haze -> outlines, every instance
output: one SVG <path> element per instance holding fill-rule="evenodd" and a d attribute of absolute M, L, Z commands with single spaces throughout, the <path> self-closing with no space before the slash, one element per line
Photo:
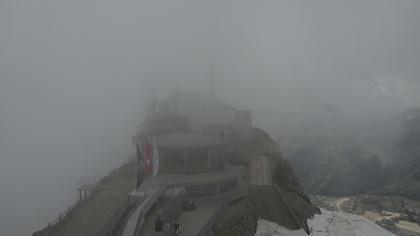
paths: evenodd
<path fill-rule="evenodd" d="M 134 132 L 151 95 L 152 78 L 156 78 L 158 98 L 162 99 L 173 91 L 175 79 L 179 91 L 208 93 L 212 67 L 216 83 L 216 95 L 236 106 L 253 110 L 256 124 L 278 137 L 305 124 L 314 124 L 324 119 L 325 110 L 333 110 L 340 114 L 341 121 L 349 126 L 394 115 L 412 106 L 419 105 L 420 71 L 420 2 L 415 0 L 302 1 L 194 0 L 100 1 L 1 0 L 0 5 L 0 229 L 3 236 L 27 235 L 45 225 L 76 199 L 76 184 L 82 176 L 101 176 L 128 159 L 133 152 L 130 138 Z"/>

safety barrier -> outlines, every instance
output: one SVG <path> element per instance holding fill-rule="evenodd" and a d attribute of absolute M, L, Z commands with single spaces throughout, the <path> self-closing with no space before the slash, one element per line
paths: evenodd
<path fill-rule="evenodd" d="M 48 222 L 47 226 L 40 230 L 33 233 L 32 236 L 51 236 L 58 232 L 61 227 L 77 210 L 87 202 L 105 185 L 115 176 L 115 174 L 130 165 L 130 162 L 129 162 L 119 167 L 114 169 L 107 175 L 102 178 L 94 184 L 92 184 L 91 192 L 87 198 L 83 201 L 77 201 L 68 207 L 67 206 L 66 210 L 58 214 L 57 218 L 52 221 Z"/>

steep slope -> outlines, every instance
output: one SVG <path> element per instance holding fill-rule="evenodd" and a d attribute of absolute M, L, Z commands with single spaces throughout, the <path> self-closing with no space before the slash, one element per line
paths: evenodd
<path fill-rule="evenodd" d="M 269 220 L 289 229 L 294 230 L 303 229 L 308 232 L 307 220 L 320 210 L 312 205 L 308 197 L 304 195 L 303 191 L 298 182 L 288 161 L 282 158 L 279 146 L 270 137 L 266 132 L 258 128 L 253 128 L 249 138 L 234 141 L 229 148 L 227 155 L 231 158 L 232 162 L 241 162 L 246 163 L 259 156 L 269 155 L 273 160 L 274 166 L 273 186 L 250 186 L 248 190 L 249 193 L 247 197 L 233 204 L 229 205 L 224 214 L 215 224 L 208 235 L 253 235 L 256 231 L 257 219 L 261 218 Z"/>
<path fill-rule="evenodd" d="M 345 195 L 361 193 L 381 186 L 384 181 L 383 174 L 383 167 L 379 160 L 374 154 L 367 151 L 356 149 L 342 149 L 331 147 L 307 147 L 294 153 L 290 160 L 295 170 L 300 182 L 303 186 L 306 192 L 328 195 Z"/>
<path fill-rule="evenodd" d="M 393 162 L 393 166 L 392 171 L 394 175 L 394 181 L 397 182 L 415 181 L 416 182 L 420 181 L 420 108 L 411 108 L 403 114 L 403 133 L 400 139 L 396 145 L 396 154 L 395 158 Z"/>
<path fill-rule="evenodd" d="M 351 128 L 335 127 L 313 134 L 309 132 L 298 135 L 293 144 L 285 145 L 287 156 L 296 172 L 299 181 L 307 193 L 329 195 L 350 195 L 364 193 L 374 193 L 390 195 L 400 195 L 420 199 L 420 108 L 412 108 L 398 116 L 366 126 L 361 125 Z"/>

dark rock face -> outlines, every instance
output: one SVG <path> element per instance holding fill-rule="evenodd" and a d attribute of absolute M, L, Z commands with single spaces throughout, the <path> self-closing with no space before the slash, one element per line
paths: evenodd
<path fill-rule="evenodd" d="M 300 182 L 303 186 L 306 192 L 311 194 L 334 195 L 349 195 L 358 194 L 382 186 L 385 180 L 383 176 L 383 167 L 379 160 L 374 156 L 367 156 L 364 154 L 357 154 L 358 150 L 349 150 L 331 155 L 325 154 L 320 149 L 313 149 L 303 153 L 297 153 L 290 160 L 298 176 Z"/>
<path fill-rule="evenodd" d="M 290 161 L 293 168 L 296 172 L 297 178 L 306 193 L 339 196 L 343 196 L 367 193 L 375 193 L 389 195 L 404 196 L 420 200 L 420 108 L 411 108 L 400 116 L 372 130 L 381 129 L 388 135 L 394 135 L 394 137 L 377 142 L 387 143 L 377 148 L 369 146 L 369 142 L 365 143 L 359 143 L 355 146 L 345 141 L 323 136 L 301 145 L 287 153 L 287 157 Z M 395 131 L 391 127 L 398 127 Z"/>
<path fill-rule="evenodd" d="M 234 216 L 233 216 L 229 219 L 223 224 L 219 226 L 214 227 L 208 235 L 209 236 L 253 236 L 255 233 L 256 229 L 257 219 L 255 215 L 251 214 L 238 214 Z"/>
<path fill-rule="evenodd" d="M 296 230 L 302 228 L 307 228 L 305 223 L 298 217 L 292 209 L 291 206 L 286 200 L 287 196 L 288 196 L 284 189 L 278 191 L 275 186 L 250 186 L 249 193 L 249 197 L 251 201 L 254 214 L 266 220 L 277 223 L 287 228 L 292 230 Z M 293 203 L 297 203 L 294 198 L 289 198 L 288 200 Z"/>
<path fill-rule="evenodd" d="M 304 193 L 294 173 L 291 165 L 290 162 L 279 157 L 277 165 L 274 169 L 274 182 L 278 184 L 280 186 L 294 193 L 299 195 L 304 196 Z"/>
<path fill-rule="evenodd" d="M 274 169 L 274 181 L 277 185 L 281 197 L 283 202 L 285 202 L 289 210 L 301 228 L 302 228 L 309 233 L 307 222 L 307 218 L 312 218 L 315 213 L 320 213 L 320 210 L 312 204 L 308 196 L 305 195 L 294 173 L 289 161 L 280 158 L 277 165 Z"/>
<path fill-rule="evenodd" d="M 210 230 L 206 235 L 209 236 L 231 236 L 229 235 L 238 236 L 253 236 L 256 231 L 258 217 L 254 213 L 252 206 L 249 199 L 245 198 L 240 201 L 230 205 L 226 212 L 216 223 Z"/>
<path fill-rule="evenodd" d="M 308 232 L 307 219 L 313 216 L 319 209 L 311 204 L 309 198 L 305 195 L 296 178 L 291 165 L 287 160 L 283 159 L 279 146 L 270 137 L 266 132 L 258 128 L 254 128 L 248 139 L 241 140 L 237 140 L 230 144 L 227 155 L 233 159 L 247 163 L 255 158 L 259 156 L 269 156 L 273 165 L 273 182 L 276 185 L 262 186 L 248 186 L 248 196 L 244 199 L 228 206 L 226 212 L 215 223 L 208 235 L 254 235 L 256 230 L 257 221 L 259 217 L 274 222 L 282 226 L 293 230 L 302 228 Z"/>
<path fill-rule="evenodd" d="M 403 114 L 404 131 L 402 136 L 400 140 L 397 144 L 398 155 L 393 164 L 394 164 L 393 172 L 395 175 L 395 179 L 402 181 L 420 181 L 420 108 L 411 108 Z"/>

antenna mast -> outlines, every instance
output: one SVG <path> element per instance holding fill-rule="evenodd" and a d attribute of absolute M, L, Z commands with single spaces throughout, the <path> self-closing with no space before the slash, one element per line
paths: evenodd
<path fill-rule="evenodd" d="M 210 50 L 209 54 L 210 52 L 210 88 L 211 96 L 215 96 L 215 73 L 214 56 L 214 43 L 212 39 L 211 41 Z"/>
<path fill-rule="evenodd" d="M 177 95 L 178 91 L 177 82 L 177 78 L 175 74 L 174 79 L 174 111 L 175 115 L 178 115 L 178 106 Z"/>
<path fill-rule="evenodd" d="M 150 107 L 152 115 L 155 116 L 157 112 L 158 101 L 157 98 L 157 87 L 156 83 L 155 68 L 153 64 L 151 79 L 152 79 L 152 92 L 150 100 Z"/>

